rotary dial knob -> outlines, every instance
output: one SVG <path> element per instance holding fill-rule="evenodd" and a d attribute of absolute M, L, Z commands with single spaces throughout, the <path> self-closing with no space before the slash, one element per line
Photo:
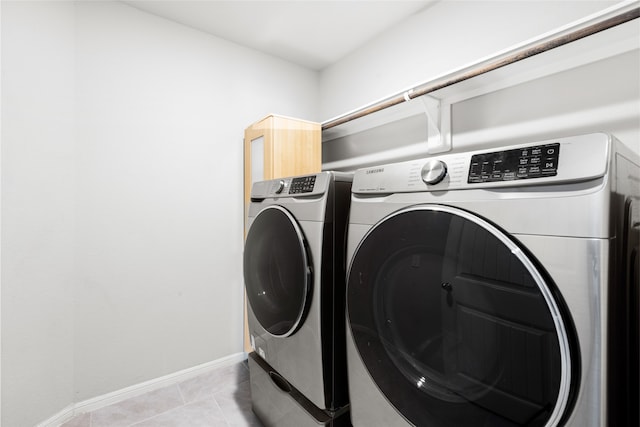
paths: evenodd
<path fill-rule="evenodd" d="M 423 167 L 421 171 L 421 175 L 422 179 L 426 184 L 430 185 L 434 185 L 442 181 L 445 177 L 447 173 L 447 165 L 443 161 L 432 159 L 427 162 Z"/>
<path fill-rule="evenodd" d="M 278 187 L 276 188 L 275 193 L 278 194 L 282 193 L 285 188 L 286 184 L 284 180 L 280 180 L 278 183 Z"/>

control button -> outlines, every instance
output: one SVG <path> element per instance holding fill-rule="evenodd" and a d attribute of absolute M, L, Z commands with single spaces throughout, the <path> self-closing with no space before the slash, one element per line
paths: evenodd
<path fill-rule="evenodd" d="M 284 189 L 286 185 L 285 181 L 284 180 L 280 180 L 278 183 L 278 186 L 275 191 L 276 194 L 281 194 Z"/>
<path fill-rule="evenodd" d="M 435 185 L 443 180 L 447 173 L 447 168 L 446 164 L 442 161 L 433 159 L 435 160 L 429 160 L 423 167 L 421 171 L 421 175 L 422 179 L 426 184 L 431 185 Z"/>

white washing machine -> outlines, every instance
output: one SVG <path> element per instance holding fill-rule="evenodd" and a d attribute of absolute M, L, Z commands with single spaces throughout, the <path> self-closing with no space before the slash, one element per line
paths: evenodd
<path fill-rule="evenodd" d="M 347 325 L 347 359 L 353 426 L 505 427 L 510 426 L 638 426 L 638 239 L 640 219 L 640 170 L 638 158 L 607 134 L 591 134 L 470 152 L 445 154 L 425 159 L 363 169 L 355 172 L 348 235 Z"/>
<path fill-rule="evenodd" d="M 256 353 L 249 358 L 253 409 L 266 426 L 340 425 L 348 420 L 348 396 L 346 372 L 345 331 L 345 240 L 352 174 L 323 172 L 317 174 L 258 182 L 253 185 L 248 213 L 248 227 L 244 255 L 244 275 L 248 304 L 248 321 L 251 344 Z"/>

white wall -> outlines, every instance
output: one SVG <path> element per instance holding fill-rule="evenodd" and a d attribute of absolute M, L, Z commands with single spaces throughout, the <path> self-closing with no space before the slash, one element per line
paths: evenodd
<path fill-rule="evenodd" d="M 2 19 L 2 375 L 2 426 L 33 426 L 71 404 L 243 351 L 243 288 L 241 262 L 243 228 L 242 143 L 244 127 L 270 113 L 317 119 L 318 74 L 115 2 L 3 2 Z"/>
<path fill-rule="evenodd" d="M 242 240 L 243 173 L 242 140 L 245 127 L 270 112 L 308 118 L 316 117 L 317 74 L 117 3 L 86 3 L 78 6 L 77 52 L 78 70 L 78 95 L 79 213 L 78 280 L 76 378 L 77 396 L 80 400 L 242 351 Z"/>
<path fill-rule="evenodd" d="M 463 101 L 454 105 L 452 114 L 453 120 L 452 132 L 454 149 L 460 150 L 469 145 L 496 146 L 604 131 L 612 134 L 635 152 L 640 154 L 640 77 L 640 50 L 635 49 L 620 54 L 548 76 Z M 640 23 L 634 22 L 636 34 L 640 37 Z"/>
<path fill-rule="evenodd" d="M 31 426 L 66 407 L 73 400 L 74 324 L 73 316 L 75 210 L 74 72 L 74 11 L 71 3 L 37 2 L 14 3 L 2 1 L 2 53 L 1 214 L 2 225 L 1 252 L 1 306 L 2 419 L 0 424 L 4 426 Z"/>
<path fill-rule="evenodd" d="M 323 121 L 428 81 L 453 70 L 476 62 L 495 53 L 617 3 L 616 1 L 529 1 L 525 0 L 503 1 L 480 1 L 442 0 L 387 31 L 337 63 L 323 70 L 320 79 L 321 101 L 319 110 Z"/>

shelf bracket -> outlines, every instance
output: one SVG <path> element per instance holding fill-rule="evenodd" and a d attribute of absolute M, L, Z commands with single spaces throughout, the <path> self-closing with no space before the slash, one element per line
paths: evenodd
<path fill-rule="evenodd" d="M 432 154 L 446 152 L 452 150 L 451 137 L 451 104 L 444 101 L 428 95 L 423 95 L 421 98 L 424 105 L 427 118 L 427 153 Z"/>

